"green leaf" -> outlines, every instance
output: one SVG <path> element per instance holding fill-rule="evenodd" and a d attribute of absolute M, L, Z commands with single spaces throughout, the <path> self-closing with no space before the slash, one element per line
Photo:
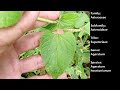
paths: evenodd
<path fill-rule="evenodd" d="M 88 22 L 84 27 L 85 32 L 89 35 L 90 35 L 90 22 Z"/>
<path fill-rule="evenodd" d="M 69 28 L 73 28 L 75 25 L 76 21 L 78 18 L 79 14 L 77 13 L 65 13 L 64 15 L 63 13 L 59 20 L 58 23 L 59 21 L 59 28 L 64 29 L 65 27 L 65 29 Z"/>
<path fill-rule="evenodd" d="M 79 28 L 83 27 L 86 23 L 90 21 L 90 19 L 88 15 L 84 12 L 83 12 L 81 13 L 80 13 L 75 25 L 75 28 Z"/>
<path fill-rule="evenodd" d="M 22 15 L 22 11 L 0 11 L 0 28 L 3 28 L 11 26 L 17 23 L 20 18 Z"/>
<path fill-rule="evenodd" d="M 49 24 L 43 28 L 50 30 L 55 30 L 57 28 L 57 24 L 51 24 L 53 23 Z"/>
<path fill-rule="evenodd" d="M 89 63 L 90 61 L 90 53 L 83 53 L 82 56 L 82 62 L 85 63 Z"/>
<path fill-rule="evenodd" d="M 84 69 L 82 63 L 80 63 L 75 67 L 79 68 L 77 69 L 80 70 L 80 75 L 81 79 L 87 79 L 87 75 L 85 74 Z"/>
<path fill-rule="evenodd" d="M 69 67 L 66 71 L 67 74 L 68 72 L 68 76 L 69 75 L 71 79 L 79 79 L 75 69 L 77 68 L 71 67 L 70 69 Z"/>
<path fill-rule="evenodd" d="M 26 58 L 30 56 L 35 54 L 35 50 L 30 50 L 25 52 L 21 54 L 20 55 L 21 59 Z"/>
<path fill-rule="evenodd" d="M 74 61 L 76 65 L 80 62 L 80 58 L 82 54 L 81 50 L 80 52 L 80 48 L 77 44 L 76 46 L 76 52 L 74 57 Z"/>
<path fill-rule="evenodd" d="M 28 76 L 26 77 L 30 77 L 35 76 L 35 73 L 31 72 L 28 72 L 27 74 Z"/>
<path fill-rule="evenodd" d="M 76 66 L 79 62 L 82 63 L 89 63 L 90 61 L 90 52 L 83 52 L 80 50 L 80 46 L 77 45 L 76 47 L 76 51 L 74 59 L 75 59 L 75 62 Z"/>
<path fill-rule="evenodd" d="M 74 54 L 76 49 L 76 43 L 75 38 L 73 34 L 69 32 L 65 32 L 64 34 L 53 34 L 52 32 L 48 31 L 49 32 L 45 32 L 41 37 L 41 47 L 40 45 L 41 49 L 41 55 L 46 67 L 47 72 L 51 75 L 52 75 L 53 78 L 57 78 L 60 75 L 65 72 L 65 71 L 69 66 L 71 62 L 73 59 Z"/>

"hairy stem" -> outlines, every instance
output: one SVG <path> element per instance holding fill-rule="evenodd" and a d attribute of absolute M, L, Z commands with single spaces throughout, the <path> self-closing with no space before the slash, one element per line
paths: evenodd
<path fill-rule="evenodd" d="M 43 18 L 37 18 L 38 22 L 39 21 L 50 23 L 57 23 L 57 21 L 54 21 Z"/>
<path fill-rule="evenodd" d="M 79 32 L 83 30 L 82 28 L 78 29 L 65 29 L 65 31 L 74 32 Z"/>

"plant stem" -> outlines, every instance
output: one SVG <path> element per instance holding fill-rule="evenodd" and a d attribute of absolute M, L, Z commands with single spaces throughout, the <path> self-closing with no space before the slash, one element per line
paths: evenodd
<path fill-rule="evenodd" d="M 78 29 L 65 29 L 65 31 L 74 32 L 79 32 L 83 30 L 82 28 Z"/>
<path fill-rule="evenodd" d="M 50 23 L 57 23 L 57 21 L 54 21 L 43 18 L 37 18 L 38 22 L 39 21 Z"/>

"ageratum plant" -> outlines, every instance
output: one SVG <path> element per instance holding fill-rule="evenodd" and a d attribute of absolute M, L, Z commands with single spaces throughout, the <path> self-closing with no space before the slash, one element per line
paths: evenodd
<path fill-rule="evenodd" d="M 43 18 L 38 18 L 37 20 L 39 21 L 48 22 L 48 24 L 44 26 L 31 31 L 29 32 L 43 32 L 43 33 L 40 39 L 41 42 L 39 46 L 36 48 L 32 50 L 30 50 L 21 54 L 20 55 L 20 59 L 21 59 L 37 54 L 41 55 L 42 58 L 45 65 L 45 73 L 49 74 L 55 79 L 62 74 L 66 72 L 68 74 L 68 78 L 75 79 L 87 79 L 90 75 L 90 40 L 89 42 L 90 34 L 90 22 L 89 11 L 61 11 L 60 17 L 55 21 L 48 20 Z M 19 20 L 22 15 L 22 11 L 0 11 L 0 28 L 5 28 L 16 24 Z M 29 77 L 35 75 L 42 75 L 40 74 L 44 72 L 43 71 L 35 70 L 31 71 L 31 72 L 23 74 L 22 77 Z"/>

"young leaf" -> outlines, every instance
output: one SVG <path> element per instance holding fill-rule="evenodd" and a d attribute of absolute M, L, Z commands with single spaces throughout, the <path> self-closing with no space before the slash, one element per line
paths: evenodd
<path fill-rule="evenodd" d="M 64 29 L 69 28 L 73 28 L 75 25 L 76 21 L 78 18 L 79 14 L 77 13 L 65 13 L 64 15 L 63 13 L 59 20 L 59 28 L 63 29 L 66 28 Z"/>
<path fill-rule="evenodd" d="M 48 31 L 44 33 L 41 37 L 41 47 L 40 45 L 41 49 L 41 55 L 46 67 L 47 72 L 51 75 L 52 75 L 53 78 L 57 78 L 60 75 L 65 72 L 65 71 L 69 66 L 73 58 L 76 48 L 76 43 L 75 38 L 73 34 L 69 32 L 67 32 L 63 34 L 53 34 L 52 32 Z"/>

